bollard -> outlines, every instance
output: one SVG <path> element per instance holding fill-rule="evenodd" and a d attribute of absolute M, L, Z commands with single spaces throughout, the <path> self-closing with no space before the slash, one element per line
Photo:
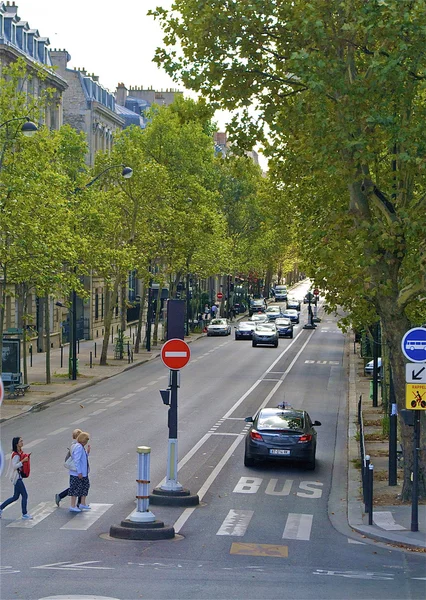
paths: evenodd
<path fill-rule="evenodd" d="M 90 368 L 92 368 L 92 363 L 93 365 L 92 358 L 92 351 L 90 351 Z"/>
<path fill-rule="evenodd" d="M 34 366 L 33 365 L 32 362 L 33 354 L 32 345 L 29 346 L 30 362 L 30 367 Z"/>
<path fill-rule="evenodd" d="M 368 512 L 368 500 L 369 496 L 368 493 L 369 479 L 368 475 L 370 462 L 370 455 L 366 455 L 365 458 L 365 464 L 363 467 L 362 473 L 363 493 L 364 502 L 365 508 L 365 512 Z"/>
<path fill-rule="evenodd" d="M 133 522 L 151 522 L 155 521 L 155 516 L 149 509 L 150 457 L 151 447 L 140 446 L 137 448 L 138 458 L 138 466 L 137 491 L 136 499 L 137 499 L 137 509 L 130 514 L 129 520 Z"/>
<path fill-rule="evenodd" d="M 111 343 L 115 342 L 114 341 L 113 332 L 113 325 L 111 328 Z"/>
<path fill-rule="evenodd" d="M 128 340 L 127 345 L 127 352 L 129 356 L 130 353 L 130 343 Z"/>
<path fill-rule="evenodd" d="M 133 342 L 133 346 L 135 343 L 135 333 L 133 333 L 132 336 Z"/>
<path fill-rule="evenodd" d="M 97 355 L 97 345 L 95 341 L 94 346 L 94 356 L 96 359 Z"/>
<path fill-rule="evenodd" d="M 62 369 L 63 365 L 63 347 L 61 344 L 60 349 L 60 366 Z"/>
<path fill-rule="evenodd" d="M 81 340 L 77 339 L 77 354 L 79 354 L 80 350 L 80 341 Z"/>
<path fill-rule="evenodd" d="M 134 358 L 133 349 L 131 352 L 131 362 L 133 363 L 134 362 Z"/>
<path fill-rule="evenodd" d="M 373 479 L 374 465 L 370 463 L 369 468 L 368 474 L 369 484 L 369 514 L 368 523 L 369 525 L 373 525 Z"/>

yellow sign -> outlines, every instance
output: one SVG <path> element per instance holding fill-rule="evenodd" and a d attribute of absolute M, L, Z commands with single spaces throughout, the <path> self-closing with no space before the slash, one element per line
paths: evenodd
<path fill-rule="evenodd" d="M 416 383 L 410 383 L 406 385 L 406 408 L 414 410 L 426 410 L 426 384 Z"/>
<path fill-rule="evenodd" d="M 252 543 L 232 543 L 230 553 L 240 555 L 264 557 L 273 557 L 288 558 L 288 546 L 275 545 Z"/>

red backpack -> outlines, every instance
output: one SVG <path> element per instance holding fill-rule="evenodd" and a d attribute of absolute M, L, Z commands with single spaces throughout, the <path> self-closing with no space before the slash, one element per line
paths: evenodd
<path fill-rule="evenodd" d="M 26 478 L 29 477 L 30 473 L 30 455 L 22 452 L 21 453 L 13 452 L 12 455 L 12 459 L 15 455 L 19 456 L 20 461 L 26 457 L 28 457 L 28 461 L 25 461 L 22 465 L 22 466 L 19 470 L 19 472 L 22 478 Z"/>

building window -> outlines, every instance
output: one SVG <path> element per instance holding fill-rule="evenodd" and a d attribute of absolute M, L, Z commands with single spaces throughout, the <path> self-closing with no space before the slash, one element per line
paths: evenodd
<path fill-rule="evenodd" d="M 102 291 L 101 298 L 101 319 L 105 318 L 104 317 L 104 294 Z"/>
<path fill-rule="evenodd" d="M 134 270 L 129 272 L 128 283 L 128 300 L 133 303 L 136 299 L 137 290 L 136 285 L 136 270 L 135 272 Z"/>

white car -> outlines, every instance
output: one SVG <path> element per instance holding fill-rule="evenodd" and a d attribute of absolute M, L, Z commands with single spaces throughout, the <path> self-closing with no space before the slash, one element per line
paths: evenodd
<path fill-rule="evenodd" d="M 373 369 L 374 361 L 372 360 L 365 365 L 364 372 L 365 376 L 373 376 Z M 381 367 L 382 365 L 381 357 L 378 357 L 377 361 L 378 369 L 378 374 L 380 378 L 382 371 Z"/>
<path fill-rule="evenodd" d="M 277 305 L 272 305 L 267 308 L 266 313 L 267 318 L 268 316 L 268 320 L 274 320 L 282 316 L 280 307 Z"/>
<path fill-rule="evenodd" d="M 224 318 L 216 318 L 218 319 L 213 319 L 210 323 L 207 328 L 207 336 L 224 335 L 231 335 L 231 326 L 228 320 Z"/>
<path fill-rule="evenodd" d="M 291 320 L 292 323 L 299 323 L 299 313 L 297 310 L 293 309 L 286 309 L 283 314 L 282 316 Z"/>

